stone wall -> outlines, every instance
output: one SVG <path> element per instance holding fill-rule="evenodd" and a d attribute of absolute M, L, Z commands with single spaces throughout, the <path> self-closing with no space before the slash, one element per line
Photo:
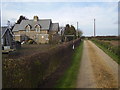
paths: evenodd
<path fill-rule="evenodd" d="M 28 32 L 25 31 L 25 30 L 21 30 L 17 32 L 14 32 L 15 36 L 15 41 L 20 41 L 21 43 L 22 39 L 21 41 L 21 37 L 26 35 L 27 36 L 32 39 L 38 43 L 49 43 L 49 39 L 46 40 L 47 37 L 48 39 L 49 34 L 48 36 L 48 31 L 46 30 L 42 30 L 39 32 L 34 31 L 36 30 L 31 30 Z M 44 34 L 45 34 L 45 35 L 44 36 Z"/>

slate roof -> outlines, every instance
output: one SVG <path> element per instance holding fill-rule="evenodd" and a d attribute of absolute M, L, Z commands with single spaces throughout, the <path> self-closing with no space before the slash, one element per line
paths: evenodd
<path fill-rule="evenodd" d="M 19 28 L 20 24 L 15 24 L 15 25 L 12 31 L 17 31 L 21 28 Z"/>
<path fill-rule="evenodd" d="M 50 30 L 53 31 L 59 31 L 59 23 L 52 23 L 51 26 Z"/>
<path fill-rule="evenodd" d="M 52 23 L 51 19 L 39 19 L 38 21 L 34 21 L 34 20 L 22 20 L 20 24 L 17 24 L 14 27 L 12 31 L 19 31 L 19 30 L 25 30 L 25 28 L 27 25 L 30 25 L 32 28 L 30 29 L 35 30 L 35 25 L 38 24 L 41 26 L 41 30 L 58 30 L 59 27 L 59 24 L 58 23 Z M 52 26 L 51 26 L 52 25 Z M 52 28 L 51 27 L 52 27 Z M 50 28 L 51 28 L 51 29 Z"/>
<path fill-rule="evenodd" d="M 8 27 L 3 26 L 5 27 L 1 27 L 1 36 L 4 34 L 7 28 Z"/>
<path fill-rule="evenodd" d="M 9 30 L 11 35 L 13 35 L 11 31 L 11 30 L 8 29 L 7 26 L 3 26 L 5 27 L 1 27 L 1 37 L 3 37 L 7 30 Z"/>

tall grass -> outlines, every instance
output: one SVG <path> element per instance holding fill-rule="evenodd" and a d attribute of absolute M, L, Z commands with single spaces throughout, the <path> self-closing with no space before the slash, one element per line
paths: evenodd
<path fill-rule="evenodd" d="M 104 42 L 100 40 L 94 39 L 92 39 L 93 42 L 106 53 L 112 58 L 114 59 L 112 60 L 115 60 L 119 65 L 120 63 L 120 59 L 119 61 L 120 56 L 119 52 L 120 54 L 120 46 L 116 46 L 116 47 L 111 45 L 109 42 Z"/>

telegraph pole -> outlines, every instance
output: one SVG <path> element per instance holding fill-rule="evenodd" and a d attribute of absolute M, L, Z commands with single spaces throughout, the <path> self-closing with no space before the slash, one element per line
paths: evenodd
<path fill-rule="evenodd" d="M 78 39 L 78 21 L 77 23 L 77 26 L 76 35 Z"/>
<path fill-rule="evenodd" d="M 96 34 L 95 28 L 96 30 L 95 23 L 95 18 L 94 20 L 94 38 Z"/>

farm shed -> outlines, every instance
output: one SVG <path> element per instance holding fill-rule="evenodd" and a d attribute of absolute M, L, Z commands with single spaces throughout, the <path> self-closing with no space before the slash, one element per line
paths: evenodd
<path fill-rule="evenodd" d="M 13 48 L 12 41 L 13 43 L 13 34 L 11 30 L 9 30 L 11 29 L 6 26 L 2 27 L 1 28 L 1 43 L 3 48 L 6 46 L 8 46 L 10 49 Z"/>

